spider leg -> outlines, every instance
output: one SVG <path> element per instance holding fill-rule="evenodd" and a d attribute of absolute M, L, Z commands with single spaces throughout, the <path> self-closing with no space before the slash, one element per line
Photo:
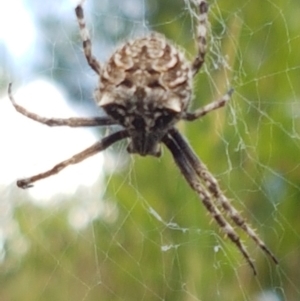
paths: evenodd
<path fill-rule="evenodd" d="M 198 12 L 197 21 L 198 21 L 196 34 L 198 51 L 197 55 L 192 63 L 192 67 L 193 77 L 197 74 L 204 62 L 205 55 L 206 53 L 207 43 L 206 39 L 207 27 L 208 3 L 204 0 L 195 0 L 195 2 L 198 7 Z"/>
<path fill-rule="evenodd" d="M 205 106 L 200 108 L 193 112 L 187 112 L 183 115 L 182 119 L 189 121 L 192 121 L 201 117 L 202 117 L 210 112 L 226 105 L 226 104 L 230 99 L 230 98 L 234 91 L 233 89 L 230 89 L 223 97 L 206 105 Z"/>
<path fill-rule="evenodd" d="M 104 138 L 88 148 L 81 152 L 80 152 L 68 159 L 59 163 L 49 170 L 27 178 L 23 179 L 17 181 L 17 186 L 24 189 L 32 187 L 32 183 L 56 174 L 60 172 L 63 169 L 70 165 L 78 163 L 95 154 L 107 148 L 116 142 L 127 137 L 128 135 L 127 130 L 123 130 L 112 134 Z"/>
<path fill-rule="evenodd" d="M 237 226 L 244 230 L 263 251 L 273 260 L 275 264 L 278 264 L 278 261 L 274 255 L 267 247 L 264 242 L 260 239 L 253 229 L 246 223 L 244 219 L 234 207 L 222 192 L 217 181 L 214 176 L 210 173 L 204 163 L 200 161 L 195 153 L 182 136 L 175 128 L 170 131 L 172 136 L 185 156 L 189 163 L 197 174 L 204 182 L 209 191 L 218 202 L 229 217 Z"/>
<path fill-rule="evenodd" d="M 91 68 L 92 68 L 99 76 L 101 72 L 101 68 L 100 64 L 92 52 L 92 45 L 91 41 L 84 17 L 84 13 L 83 11 L 82 4 L 79 4 L 75 9 L 75 14 L 76 12 L 77 19 L 79 26 L 80 33 L 83 44 L 84 53 L 87 61 Z"/>
<path fill-rule="evenodd" d="M 10 83 L 8 88 L 8 92 L 9 98 L 13 105 L 16 110 L 23 115 L 31 119 L 43 124 L 50 126 L 65 126 L 74 127 L 97 126 L 101 126 L 117 124 L 114 120 L 108 117 L 101 117 L 81 118 L 77 117 L 71 118 L 48 118 L 40 116 L 34 113 L 28 111 L 23 107 L 17 104 L 12 94 L 11 88 L 12 84 Z"/>
<path fill-rule="evenodd" d="M 163 138 L 163 142 L 168 148 L 171 152 L 175 161 L 181 172 L 190 186 L 198 195 L 202 201 L 202 202 L 210 214 L 215 220 L 224 232 L 229 238 L 237 247 L 243 255 L 246 260 L 253 271 L 255 276 L 257 273 L 253 261 L 247 251 L 233 227 L 230 225 L 222 215 L 220 211 L 211 200 L 212 199 L 211 195 L 201 183 L 199 180 L 195 170 L 185 153 L 182 149 L 181 145 L 178 143 L 174 137 L 174 134 L 170 133 Z"/>

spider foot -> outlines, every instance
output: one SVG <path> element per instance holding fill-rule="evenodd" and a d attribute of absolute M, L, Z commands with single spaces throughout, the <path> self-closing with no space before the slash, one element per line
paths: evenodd
<path fill-rule="evenodd" d="M 29 179 L 21 179 L 23 180 L 18 180 L 17 183 L 17 185 L 19 188 L 26 189 L 30 188 L 34 186 Z"/>

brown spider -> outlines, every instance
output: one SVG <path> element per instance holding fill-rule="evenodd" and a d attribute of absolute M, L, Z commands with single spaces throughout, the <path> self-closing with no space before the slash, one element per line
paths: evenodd
<path fill-rule="evenodd" d="M 163 36 L 154 32 L 144 37 L 129 41 L 115 51 L 106 64 L 101 65 L 93 55 L 89 33 L 86 27 L 82 5 L 78 5 L 75 10 L 80 30 L 84 53 L 89 65 L 99 76 L 99 84 L 95 94 L 96 102 L 107 113 L 107 117 L 58 119 L 54 118 L 45 118 L 28 111 L 16 103 L 12 95 L 10 83 L 8 91 L 9 97 L 16 110 L 27 117 L 49 126 L 67 126 L 74 127 L 119 125 L 124 128 L 106 137 L 85 150 L 58 164 L 48 171 L 17 181 L 17 185 L 22 188 L 31 187 L 34 182 L 58 173 L 68 165 L 75 164 L 107 148 L 116 142 L 127 137 L 128 143 L 127 152 L 136 153 L 143 156 L 150 155 L 157 157 L 161 155 L 161 142 L 171 151 L 177 165 L 191 188 L 196 192 L 208 211 L 231 241 L 235 244 L 256 275 L 254 263 L 233 227 L 227 220 L 226 215 L 232 223 L 244 230 L 265 253 L 277 264 L 277 259 L 247 223 L 222 192 L 217 181 L 198 158 L 187 142 L 174 126 L 180 120 L 193 121 L 216 109 L 224 106 L 229 100 L 233 90 L 229 90 L 222 98 L 192 112 L 187 111 L 192 98 L 192 85 L 193 77 L 197 74 L 203 63 L 206 51 L 206 38 L 208 5 L 205 0 L 193 0 L 198 9 L 196 38 L 198 52 L 192 63 L 186 60 L 182 51 L 173 45 Z"/>

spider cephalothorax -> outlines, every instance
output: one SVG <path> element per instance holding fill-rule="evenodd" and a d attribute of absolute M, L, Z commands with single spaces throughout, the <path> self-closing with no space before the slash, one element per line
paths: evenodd
<path fill-rule="evenodd" d="M 128 42 L 116 50 L 106 64 L 102 66 L 92 54 L 91 41 L 85 23 L 82 5 L 76 6 L 76 14 L 80 30 L 84 51 L 88 64 L 99 75 L 99 84 L 95 94 L 96 102 L 108 115 L 104 117 L 59 119 L 55 118 L 45 118 L 28 111 L 16 103 L 12 95 L 10 83 L 8 93 L 11 101 L 18 112 L 38 122 L 51 126 L 72 126 L 70 127 L 119 125 L 124 128 L 104 138 L 87 149 L 56 165 L 48 171 L 17 181 L 17 185 L 22 188 L 32 187 L 32 183 L 55 174 L 59 172 L 68 165 L 75 164 L 107 148 L 117 141 L 127 138 L 129 143 L 127 150 L 131 153 L 156 156 L 161 154 L 160 147 L 163 143 L 172 153 L 175 162 L 191 188 L 197 193 L 203 204 L 222 230 L 237 247 L 256 274 L 254 263 L 231 223 L 245 231 L 253 240 L 274 262 L 278 263 L 276 258 L 254 231 L 247 223 L 222 192 L 215 177 L 211 174 L 179 132 L 175 127 L 176 122 L 180 120 L 193 121 L 226 104 L 232 93 L 232 88 L 220 99 L 204 106 L 193 112 L 187 111 L 192 95 L 192 80 L 203 64 L 206 51 L 206 39 L 208 6 L 205 0 L 192 0 L 198 9 L 196 34 L 197 54 L 192 62 L 187 61 L 182 52 L 166 40 L 164 36 L 154 33 Z"/>

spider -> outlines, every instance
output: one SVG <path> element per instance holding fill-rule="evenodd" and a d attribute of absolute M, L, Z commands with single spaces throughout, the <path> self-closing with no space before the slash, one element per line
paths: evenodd
<path fill-rule="evenodd" d="M 99 77 L 99 84 L 95 92 L 95 99 L 97 103 L 106 113 L 106 117 L 61 119 L 55 118 L 45 118 L 28 111 L 23 107 L 17 104 L 13 98 L 10 83 L 8 90 L 10 100 L 17 111 L 25 116 L 48 126 L 66 126 L 73 127 L 118 125 L 123 128 L 105 137 L 100 141 L 70 158 L 56 165 L 51 169 L 33 176 L 17 181 L 17 186 L 24 189 L 33 186 L 32 183 L 58 173 L 69 165 L 78 163 L 123 139 L 128 141 L 127 152 L 134 154 L 138 154 L 142 156 L 150 155 L 156 157 L 161 156 L 161 144 L 165 145 L 172 154 L 177 166 L 190 186 L 197 194 L 205 207 L 224 233 L 237 247 L 256 275 L 256 269 L 253 261 L 231 223 L 241 228 L 277 265 L 277 259 L 234 207 L 221 190 L 217 181 L 204 164 L 197 156 L 186 140 L 174 126 L 179 120 L 193 121 L 202 117 L 212 111 L 224 106 L 229 100 L 233 92 L 232 88 L 220 99 L 212 102 L 192 112 L 187 110 L 192 98 L 192 81 L 203 64 L 207 46 L 206 36 L 207 28 L 208 3 L 204 0 L 193 0 L 197 10 L 197 27 L 196 36 L 197 54 L 192 63 L 186 60 L 183 52 L 169 42 L 163 35 L 153 32 L 143 37 L 126 42 L 113 53 L 106 64 L 101 65 L 93 54 L 91 41 L 84 17 L 82 1 L 75 9 L 85 57 L 89 65 Z"/>

